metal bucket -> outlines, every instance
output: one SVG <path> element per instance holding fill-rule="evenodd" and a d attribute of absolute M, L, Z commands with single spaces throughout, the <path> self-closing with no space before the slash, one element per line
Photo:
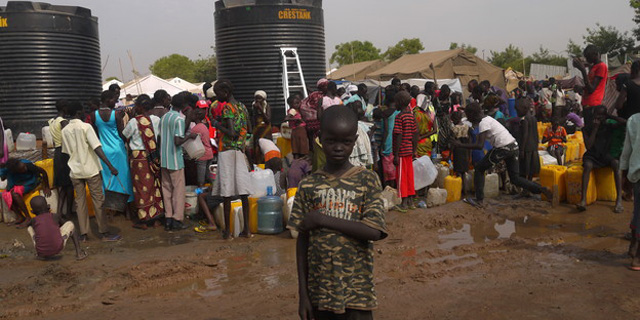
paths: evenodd
<path fill-rule="evenodd" d="M 109 190 L 105 190 L 105 199 L 101 209 L 107 209 L 112 210 L 118 212 L 125 212 L 128 202 L 130 195 Z M 117 180 L 121 186 L 124 191 L 125 189 L 123 185 L 117 176 L 115 176 Z M 108 186 L 109 188 L 111 185 L 111 180 Z"/>

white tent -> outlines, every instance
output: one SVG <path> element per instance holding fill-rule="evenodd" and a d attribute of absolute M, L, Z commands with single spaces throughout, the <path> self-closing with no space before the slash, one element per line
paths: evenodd
<path fill-rule="evenodd" d="M 125 84 L 116 79 L 113 79 L 109 81 L 103 83 L 102 88 L 103 91 L 105 91 L 109 89 L 109 86 L 113 85 L 111 84 L 116 84 L 121 87 Z"/>
<path fill-rule="evenodd" d="M 184 89 L 154 75 L 149 75 L 139 79 L 128 82 L 124 87 L 121 86 L 120 100 L 121 99 L 125 98 L 128 93 L 135 97 L 142 94 L 146 94 L 152 97 L 157 90 L 162 89 L 166 91 L 172 96 L 180 92 L 185 91 Z"/>
<path fill-rule="evenodd" d="M 183 92 L 184 91 L 194 92 L 194 90 L 198 90 L 199 88 L 194 84 L 178 77 L 174 77 L 174 78 L 167 79 L 168 82 L 178 87 L 182 88 Z M 201 85 L 200 87 L 200 91 L 201 91 Z"/>

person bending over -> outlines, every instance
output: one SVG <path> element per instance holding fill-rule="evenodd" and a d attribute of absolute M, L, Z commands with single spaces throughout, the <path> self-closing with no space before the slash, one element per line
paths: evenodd
<path fill-rule="evenodd" d="M 472 149 L 482 149 L 487 139 L 493 147 L 475 166 L 474 181 L 476 199 L 465 198 L 464 201 L 474 206 L 481 208 L 483 207 L 484 192 L 485 172 L 501 161 L 505 161 L 510 180 L 515 185 L 529 191 L 534 194 L 543 194 L 549 199 L 553 199 L 554 206 L 558 202 L 557 191 L 555 193 L 539 184 L 520 177 L 519 172 L 519 164 L 518 159 L 519 149 L 515 138 L 509 133 L 507 129 L 496 120 L 484 114 L 479 104 L 473 103 L 465 109 L 466 117 L 474 126 L 478 126 L 479 132 L 475 143 L 471 144 L 462 144 L 456 141 L 453 142 L 455 146 Z"/>

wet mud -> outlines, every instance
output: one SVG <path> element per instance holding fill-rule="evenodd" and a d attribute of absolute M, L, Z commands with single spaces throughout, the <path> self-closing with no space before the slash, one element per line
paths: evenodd
<path fill-rule="evenodd" d="M 375 245 L 375 279 L 380 307 L 374 314 L 377 319 L 635 319 L 640 312 L 640 275 L 625 268 L 630 260 L 626 255 L 628 241 L 624 239 L 632 209 L 631 203 L 625 203 L 625 214 L 612 213 L 613 203 L 600 202 L 590 206 L 588 212 L 577 214 L 572 206 L 553 208 L 547 203 L 532 199 L 516 200 L 507 196 L 487 201 L 488 207 L 480 211 L 461 202 L 405 213 L 389 212 L 386 217 L 391 236 Z M 39 261 L 34 258 L 33 246 L 24 230 L 0 225 L 0 319 L 297 319 L 297 280 L 295 262 L 295 241 L 284 234 L 226 241 L 217 233 L 197 234 L 190 230 L 168 233 L 160 229 L 135 230 L 122 217 L 116 217 L 112 223 L 125 237 L 119 243 L 102 243 L 94 237 L 82 246 L 91 254 L 85 261 L 76 262 L 72 244 L 68 243 L 61 258 L 54 261 Z"/>

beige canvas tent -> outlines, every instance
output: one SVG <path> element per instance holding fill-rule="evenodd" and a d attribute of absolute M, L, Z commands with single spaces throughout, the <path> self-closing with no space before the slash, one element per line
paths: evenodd
<path fill-rule="evenodd" d="M 463 85 L 472 79 L 481 80 L 489 80 L 491 84 L 503 88 L 505 87 L 505 82 L 503 69 L 493 65 L 470 53 L 462 49 L 449 50 L 430 52 L 410 55 L 406 55 L 384 67 L 367 75 L 367 78 L 378 80 L 387 80 L 397 77 L 401 79 L 418 78 L 426 78 L 433 79 L 434 75 L 429 66 L 433 63 L 437 78 L 459 78 Z"/>
<path fill-rule="evenodd" d="M 327 78 L 331 80 L 342 80 L 353 81 L 364 80 L 367 74 L 375 71 L 387 65 L 388 63 L 382 60 L 373 60 L 353 64 L 345 65 L 341 67 L 333 72 L 329 74 Z"/>

